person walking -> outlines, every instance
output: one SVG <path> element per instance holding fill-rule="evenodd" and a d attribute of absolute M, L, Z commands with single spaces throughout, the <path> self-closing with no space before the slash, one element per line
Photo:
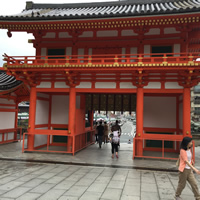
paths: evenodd
<path fill-rule="evenodd" d="M 177 200 L 182 200 L 182 198 L 180 196 L 182 192 L 185 187 L 186 183 L 187 180 L 191 186 L 192 190 L 196 200 L 200 200 L 200 194 L 198 188 L 197 183 L 194 176 L 193 171 L 194 171 L 199 175 L 200 175 L 200 171 L 198 170 L 193 166 L 194 164 L 192 157 L 191 146 L 192 148 L 192 138 L 188 137 L 184 137 L 181 143 L 180 156 L 179 155 L 180 162 L 178 170 L 179 170 L 179 180 L 178 185 L 174 199 Z"/>
<path fill-rule="evenodd" d="M 98 137 L 99 147 L 100 149 L 102 145 L 102 143 L 104 132 L 104 128 L 102 124 L 102 121 L 100 121 L 99 124 L 99 126 L 97 126 Z"/>
<path fill-rule="evenodd" d="M 121 128 L 119 124 L 119 122 L 117 119 L 115 123 L 111 128 L 111 131 L 114 132 L 114 131 L 118 131 L 118 135 L 119 139 L 118 146 L 120 146 L 120 140 L 121 132 L 122 132 Z"/>
<path fill-rule="evenodd" d="M 104 123 L 104 140 L 103 138 L 104 144 L 107 143 L 108 143 L 108 138 L 109 128 L 106 121 Z"/>
<path fill-rule="evenodd" d="M 113 131 L 110 135 L 111 145 L 112 149 L 111 150 L 112 154 L 112 158 L 114 158 L 114 151 L 116 154 L 116 158 L 118 158 L 118 152 L 119 138 L 119 131 Z"/>

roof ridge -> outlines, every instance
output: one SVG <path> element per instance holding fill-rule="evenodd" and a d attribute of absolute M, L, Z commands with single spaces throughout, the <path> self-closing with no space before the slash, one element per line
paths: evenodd
<path fill-rule="evenodd" d="M 35 3 L 32 1 L 27 1 L 26 4 L 26 10 L 35 9 L 45 9 L 53 8 L 51 9 L 68 8 L 78 8 L 85 7 L 102 6 L 108 6 L 125 5 L 131 5 L 138 4 L 136 5 L 149 4 L 159 3 L 176 2 L 182 2 L 185 0 L 141 0 L 124 0 L 122 1 L 117 1 L 99 2 L 91 2 L 71 3 Z"/>

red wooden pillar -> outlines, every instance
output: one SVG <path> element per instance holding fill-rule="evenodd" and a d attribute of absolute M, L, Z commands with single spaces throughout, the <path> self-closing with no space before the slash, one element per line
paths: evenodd
<path fill-rule="evenodd" d="M 36 107 L 37 94 L 36 93 L 36 87 L 31 87 L 30 94 L 30 99 L 29 116 L 29 129 L 28 131 L 30 135 L 29 134 L 28 141 L 28 150 L 33 150 L 34 148 L 34 137 L 35 123 Z"/>
<path fill-rule="evenodd" d="M 69 117 L 68 126 L 68 130 L 71 136 L 74 136 L 75 134 L 75 124 L 76 108 L 76 94 L 75 87 L 71 87 L 70 89 L 69 98 Z M 74 148 L 72 147 L 72 137 L 68 137 L 68 142 L 67 147 L 68 151 L 72 151 Z M 75 144 L 75 140 L 73 143 L 74 144 Z M 72 153 L 74 153 L 73 151 Z"/>
<path fill-rule="evenodd" d="M 18 126 L 18 101 L 14 102 L 16 103 L 16 107 L 15 116 L 15 128 L 16 130 Z M 14 140 L 17 140 L 17 129 L 16 132 L 14 132 Z"/>
<path fill-rule="evenodd" d="M 184 138 L 186 136 L 190 136 L 191 134 L 191 120 L 190 116 L 191 112 L 191 104 L 190 99 L 191 97 L 190 88 L 185 87 L 184 89 L 183 96 L 183 134 Z"/>
<path fill-rule="evenodd" d="M 138 138 L 143 138 L 143 110 L 144 94 L 143 89 L 142 87 L 138 87 L 137 90 L 137 100 L 136 117 L 136 128 L 137 132 L 136 137 L 136 146 L 135 151 L 136 149 L 136 155 L 141 156 L 143 155 L 143 141 Z"/>

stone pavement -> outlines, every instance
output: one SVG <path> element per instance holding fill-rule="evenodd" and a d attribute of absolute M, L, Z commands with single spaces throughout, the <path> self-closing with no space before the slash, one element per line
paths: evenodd
<path fill-rule="evenodd" d="M 121 144 L 119 155 L 119 159 L 111 159 L 111 153 L 110 144 L 103 145 L 102 149 L 99 149 L 97 144 L 91 146 L 76 154 L 75 156 L 63 154 L 41 153 L 21 153 L 21 142 L 15 143 L 0 145 L 0 200 L 30 200 L 34 199 L 45 200 L 56 200 L 54 199 L 65 200 L 83 199 L 92 200 L 98 199 L 107 200 L 130 200 L 172 200 L 178 183 L 178 175 L 175 165 L 175 161 L 167 161 L 143 159 L 132 159 L 132 145 Z M 190 200 L 194 199 L 190 186 L 187 184 L 182 196 L 184 200 Z M 196 167 L 200 170 L 200 147 L 196 147 Z M 200 186 L 200 176 L 195 175 Z M 54 164 L 56 163 L 63 163 L 61 164 Z M 44 162 L 52 163 L 49 164 Z"/>
<path fill-rule="evenodd" d="M 103 200 L 166 200 L 172 200 L 178 181 L 178 173 L 174 172 L 164 172 L 128 169 L 120 169 L 104 167 L 93 167 L 68 165 L 50 164 L 34 163 L 10 161 L 0 161 L 0 200 L 35 200 L 33 199 L 42 200 L 94 200 L 98 199 Z M 183 192 L 182 196 L 184 200 L 193 200 L 194 198 L 192 194 L 190 186 L 187 184 Z M 200 180 L 197 176 L 198 184 L 199 186 Z"/>

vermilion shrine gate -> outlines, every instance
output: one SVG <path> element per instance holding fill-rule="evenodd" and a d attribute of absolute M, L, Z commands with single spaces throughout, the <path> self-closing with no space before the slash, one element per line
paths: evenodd
<path fill-rule="evenodd" d="M 133 157 L 145 157 L 144 151 L 157 151 L 168 152 L 178 152 L 180 142 L 184 136 L 191 136 L 190 125 L 190 88 L 199 83 L 200 77 L 199 71 L 200 67 L 199 55 L 200 45 L 200 14 L 199 10 L 200 4 L 199 0 L 171 0 L 165 1 L 152 0 L 146 1 L 130 0 L 125 1 L 71 4 L 35 4 L 31 2 L 26 2 L 26 9 L 18 15 L 0 16 L 0 29 L 8 29 L 8 36 L 12 37 L 12 32 L 23 32 L 32 33 L 36 39 L 30 41 L 36 50 L 36 56 L 20 56 L 4 55 L 4 69 L 8 75 L 14 76 L 17 80 L 21 80 L 25 85 L 30 87 L 30 108 L 28 138 L 28 142 L 25 146 L 25 151 L 41 151 L 56 152 L 56 146 L 63 146 L 65 150 L 57 152 L 74 153 L 92 143 L 93 128 L 92 126 L 94 105 L 92 96 L 99 95 L 99 101 L 104 103 L 103 109 L 109 110 L 106 106 L 109 98 L 114 94 L 118 106 L 114 105 L 112 110 L 127 111 L 134 111 L 136 103 L 137 131 L 134 141 Z M 160 140 L 163 147 L 148 146 L 148 140 Z M 88 110 L 90 114 L 90 127 L 85 128 L 85 114 Z M 172 146 L 164 148 L 167 141 L 171 141 Z M 117 102 L 116 98 L 122 99 Z"/>

